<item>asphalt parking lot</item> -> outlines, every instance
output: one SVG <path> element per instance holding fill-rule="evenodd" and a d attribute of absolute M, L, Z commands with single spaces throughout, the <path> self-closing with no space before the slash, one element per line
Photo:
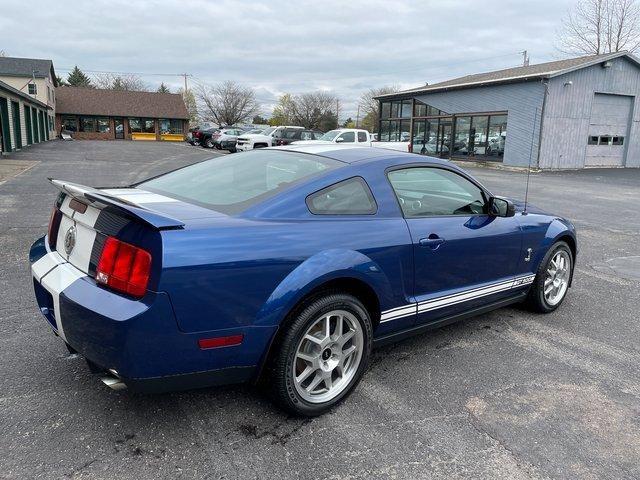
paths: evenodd
<path fill-rule="evenodd" d="M 370 370 L 351 398 L 328 415 L 310 420 L 286 417 L 251 386 L 229 387 L 154 396 L 138 396 L 109 390 L 89 373 L 82 359 L 69 353 L 40 318 L 33 296 L 27 256 L 30 243 L 45 232 L 55 191 L 45 177 L 55 177 L 97 186 L 126 184 L 218 153 L 182 144 L 119 142 L 54 142 L 28 148 L 9 159 L 37 162 L 0 184 L 0 321 L 3 329 L 0 338 L 0 478 L 320 478 L 343 479 L 372 478 L 631 479 L 640 477 L 640 216 L 640 170 L 599 170 L 535 174 L 531 176 L 530 202 L 571 218 L 578 230 L 580 251 L 573 286 L 564 304 L 555 313 L 541 317 L 517 308 L 504 309 L 375 351 Z M 521 172 L 471 169 L 494 193 L 523 198 L 525 178 Z"/>

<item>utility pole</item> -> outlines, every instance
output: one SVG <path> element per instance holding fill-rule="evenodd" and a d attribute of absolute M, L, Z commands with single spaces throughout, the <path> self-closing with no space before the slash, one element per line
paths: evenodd
<path fill-rule="evenodd" d="M 529 66 L 529 58 L 527 50 L 524 50 L 524 51 L 520 53 L 523 55 L 523 66 Z"/>
<path fill-rule="evenodd" d="M 185 94 L 187 93 L 188 89 L 187 80 L 188 74 L 184 73 L 182 75 L 184 78 L 184 88 Z"/>
<path fill-rule="evenodd" d="M 359 128 L 359 118 L 360 106 L 358 103 L 357 111 L 356 124 L 356 128 Z"/>
<path fill-rule="evenodd" d="M 337 123 L 336 128 L 339 128 L 340 124 L 339 123 L 339 100 L 340 99 L 336 98 L 336 121 Z"/>

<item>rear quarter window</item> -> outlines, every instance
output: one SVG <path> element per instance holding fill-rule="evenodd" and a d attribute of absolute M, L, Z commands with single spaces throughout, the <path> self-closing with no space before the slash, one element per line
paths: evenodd
<path fill-rule="evenodd" d="M 327 187 L 308 196 L 306 202 L 310 212 L 317 215 L 368 215 L 375 214 L 377 210 L 377 205 L 369 187 L 363 178 L 359 177 L 354 177 Z"/>

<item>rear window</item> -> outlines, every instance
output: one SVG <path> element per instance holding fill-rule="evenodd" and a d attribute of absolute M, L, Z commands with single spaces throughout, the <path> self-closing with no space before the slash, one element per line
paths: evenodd
<path fill-rule="evenodd" d="M 174 171 L 142 183 L 136 186 L 142 189 L 161 194 L 228 214 L 234 214 L 242 211 L 277 194 L 281 191 L 297 183 L 343 165 L 342 162 L 324 157 L 293 152 L 263 150 L 259 149 L 239 154 L 229 155 L 216 158 Z"/>

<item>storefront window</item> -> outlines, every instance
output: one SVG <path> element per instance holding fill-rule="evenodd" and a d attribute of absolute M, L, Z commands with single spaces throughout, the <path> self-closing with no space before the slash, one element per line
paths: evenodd
<path fill-rule="evenodd" d="M 79 127 L 79 131 L 82 132 L 95 132 L 96 130 L 96 119 L 93 117 L 80 117 Z"/>
<path fill-rule="evenodd" d="M 469 155 L 477 155 L 481 156 L 485 155 L 486 149 L 488 116 L 474 116 L 472 119 L 470 135 Z"/>
<path fill-rule="evenodd" d="M 98 118 L 97 120 L 97 124 L 98 132 L 103 133 L 109 133 L 110 131 L 110 123 L 109 118 Z"/>
<path fill-rule="evenodd" d="M 401 102 L 397 101 L 395 101 L 391 103 L 391 111 L 390 118 L 398 118 L 400 115 Z"/>
<path fill-rule="evenodd" d="M 471 117 L 457 117 L 455 120 L 455 130 L 453 148 L 453 155 L 469 155 L 469 141 L 471 121 Z"/>
<path fill-rule="evenodd" d="M 65 117 L 63 116 L 61 122 L 62 120 L 62 126 L 63 130 L 71 132 L 77 132 L 78 128 L 77 123 L 77 118 L 75 117 Z"/>
<path fill-rule="evenodd" d="M 504 154 L 504 151 L 506 139 L 507 119 L 507 115 L 497 115 L 489 117 L 489 124 L 487 140 L 487 145 L 485 153 L 487 156 L 494 157 L 499 157 L 496 159 L 501 160 Z"/>
<path fill-rule="evenodd" d="M 129 118 L 129 129 L 131 133 L 138 133 L 142 132 L 142 124 L 141 119 L 137 118 Z"/>
<path fill-rule="evenodd" d="M 155 121 L 152 119 L 145 119 L 143 122 L 143 132 L 146 133 L 155 133 Z"/>
<path fill-rule="evenodd" d="M 170 119 L 159 119 L 160 131 L 161 134 L 183 134 L 182 124 L 182 120 Z"/>
<path fill-rule="evenodd" d="M 405 118 L 411 118 L 412 114 L 411 110 L 412 108 L 412 101 L 410 100 L 406 100 L 402 102 L 401 106 L 400 117 Z"/>
<path fill-rule="evenodd" d="M 427 105 L 423 103 L 416 100 L 414 108 L 414 116 L 419 117 L 421 117 L 426 116 L 427 106 Z"/>
<path fill-rule="evenodd" d="M 391 103 L 389 102 L 384 102 L 383 104 L 382 102 L 381 113 L 381 118 L 390 118 L 391 107 Z"/>

